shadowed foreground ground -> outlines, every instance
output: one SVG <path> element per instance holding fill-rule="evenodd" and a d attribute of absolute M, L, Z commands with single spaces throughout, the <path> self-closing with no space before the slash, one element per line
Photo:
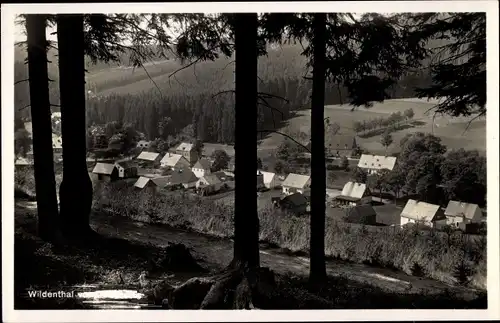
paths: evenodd
<path fill-rule="evenodd" d="M 23 202 L 16 205 L 15 268 L 15 309 L 52 308 L 135 308 L 148 301 L 135 291 L 143 290 L 144 279 L 139 276 L 145 272 L 147 282 L 165 280 L 174 287 L 192 277 L 203 275 L 220 269 L 228 263 L 232 256 L 232 241 L 213 238 L 158 225 L 152 225 L 133 221 L 127 218 L 93 214 L 91 221 L 93 227 L 101 236 L 94 241 L 83 246 L 57 247 L 43 242 L 35 237 L 36 229 L 35 209 L 32 202 Z M 329 282 L 318 290 L 307 285 L 308 259 L 297 255 L 290 255 L 279 250 L 261 246 L 261 265 L 271 268 L 277 275 L 278 287 L 283 294 L 295 295 L 295 301 L 278 301 L 274 304 L 269 304 L 269 308 L 282 309 L 330 308 L 361 309 L 419 308 L 440 309 L 486 308 L 486 296 L 474 290 L 450 286 L 433 280 L 409 276 L 400 272 L 337 261 L 328 261 Z M 90 303 L 82 299 L 36 299 L 27 297 L 27 290 L 26 289 L 75 290 L 87 298 L 92 298 L 96 295 L 82 293 L 105 290 L 125 290 L 113 302 L 101 295 L 98 303 L 95 299 Z M 183 243 L 196 261 L 192 263 L 174 258 L 164 251 L 167 246 Z"/>

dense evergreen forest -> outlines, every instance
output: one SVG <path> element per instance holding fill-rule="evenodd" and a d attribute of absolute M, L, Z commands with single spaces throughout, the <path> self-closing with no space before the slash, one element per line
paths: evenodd
<path fill-rule="evenodd" d="M 206 142 L 234 143 L 234 103 L 232 90 L 234 61 L 227 59 L 220 59 L 214 62 L 203 62 L 180 71 L 174 75 L 170 75 L 182 66 L 179 62 L 171 60 L 136 68 L 134 73 L 115 73 L 117 77 L 97 77 L 97 73 L 106 74 L 106 69 L 117 69 L 117 65 L 109 66 L 101 62 L 96 65 L 88 64 L 87 87 L 93 93 L 89 93 L 87 105 L 87 120 L 89 126 L 116 121 L 132 124 L 136 130 L 145 134 L 148 139 L 153 140 L 159 136 L 159 122 L 167 117 L 170 121 L 161 134 L 174 136 L 186 127 L 191 125 L 194 137 Z M 279 128 L 281 122 L 291 117 L 295 111 L 307 108 L 310 100 L 312 82 L 306 78 L 305 59 L 301 54 L 302 48 L 298 45 L 288 45 L 268 50 L 268 55 L 259 58 L 259 92 L 264 93 L 259 100 L 259 129 L 272 130 Z M 420 71 L 408 74 L 395 85 L 388 94 L 388 98 L 415 97 L 414 87 L 430 85 L 430 76 Z M 15 107 L 17 116 L 29 120 L 29 99 L 27 82 L 21 82 L 15 86 Z M 54 81 L 50 83 L 50 96 L 55 111 L 59 102 L 56 64 L 57 57 L 52 53 L 49 57 L 49 77 Z M 330 104 L 346 103 L 347 91 L 334 84 L 327 84 L 325 103 Z M 26 66 L 22 59 L 22 51 L 17 50 L 17 59 L 15 65 L 15 80 L 20 81 L 28 78 Z M 127 64 L 127 59 L 123 58 L 123 65 Z"/>

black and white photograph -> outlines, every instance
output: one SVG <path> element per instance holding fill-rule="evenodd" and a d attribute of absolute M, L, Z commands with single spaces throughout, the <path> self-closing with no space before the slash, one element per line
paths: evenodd
<path fill-rule="evenodd" d="M 301 3 L 144 3 L 105 3 L 27 5 L 2 3 L 2 270 L 5 322 L 96 321 L 247 320 L 318 320 L 353 319 L 364 313 L 364 319 L 401 320 L 423 312 L 422 319 L 499 319 L 498 98 L 498 4 L 494 1 L 439 1 L 349 2 Z M 369 310 L 398 310 L 399 315 L 374 314 Z M 276 310 L 331 310 L 281 312 Z"/>

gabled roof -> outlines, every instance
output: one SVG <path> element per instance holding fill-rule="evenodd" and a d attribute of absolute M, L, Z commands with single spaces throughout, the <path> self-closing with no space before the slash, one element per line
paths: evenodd
<path fill-rule="evenodd" d="M 134 187 L 141 188 L 141 189 L 144 188 L 151 179 L 152 178 L 142 176 L 141 177 L 140 176 L 136 182 L 135 181 Z"/>
<path fill-rule="evenodd" d="M 257 172 L 258 175 L 259 173 L 263 175 L 263 182 L 266 183 L 271 183 L 274 178 L 276 175 L 276 174 L 272 172 L 268 172 L 259 170 Z"/>
<path fill-rule="evenodd" d="M 369 217 L 373 217 L 376 219 L 377 214 L 375 210 L 372 205 L 366 204 L 362 204 L 364 205 L 358 205 L 348 209 L 347 214 L 347 216 L 353 220 L 359 220 L 363 218 Z"/>
<path fill-rule="evenodd" d="M 342 191 L 340 195 L 342 196 L 355 198 L 360 199 L 363 197 L 366 191 L 366 184 L 362 183 L 352 182 L 347 182 L 344 186 Z"/>
<path fill-rule="evenodd" d="M 405 217 L 417 221 L 432 222 L 435 218 L 440 208 L 439 205 L 432 204 L 409 199 L 402 212 L 401 213 L 401 217 Z"/>
<path fill-rule="evenodd" d="M 209 185 L 214 185 L 222 183 L 218 176 L 214 174 L 209 174 L 211 175 L 206 175 L 202 177 L 208 184 Z"/>
<path fill-rule="evenodd" d="M 137 145 L 143 144 L 142 145 L 146 144 L 150 144 L 150 141 L 143 140 L 139 140 L 137 143 Z"/>
<path fill-rule="evenodd" d="M 362 154 L 358 163 L 358 167 L 362 168 L 366 168 L 379 170 L 384 169 L 393 170 L 395 166 L 396 162 L 396 157 L 388 156 L 372 155 Z"/>
<path fill-rule="evenodd" d="M 160 176 L 154 177 L 150 179 L 155 185 L 161 188 L 163 188 L 167 186 L 169 184 L 171 176 L 169 175 L 167 176 Z"/>
<path fill-rule="evenodd" d="M 114 163 L 116 164 L 115 165 L 119 166 L 125 169 L 134 168 L 135 166 L 132 162 L 128 161 L 118 161 Z"/>
<path fill-rule="evenodd" d="M 211 166 L 211 161 L 205 158 L 200 158 L 202 159 L 198 159 L 198 160 L 193 167 L 193 168 L 197 169 L 210 170 Z"/>
<path fill-rule="evenodd" d="M 281 201 L 281 203 L 289 203 L 295 206 L 299 206 L 307 204 L 307 199 L 303 194 L 299 193 L 295 193 L 284 197 Z"/>
<path fill-rule="evenodd" d="M 171 167 L 175 167 L 177 164 L 181 159 L 185 159 L 182 155 L 169 153 L 167 152 L 165 156 L 161 159 L 161 163 L 166 165 L 167 166 Z"/>
<path fill-rule="evenodd" d="M 26 158 L 22 157 L 18 157 L 15 161 L 15 165 L 22 166 L 32 165 L 34 163 Z"/>
<path fill-rule="evenodd" d="M 289 173 L 282 185 L 283 186 L 295 188 L 300 188 L 298 189 L 304 188 L 304 187 L 310 179 L 310 176 L 306 175 L 301 175 L 299 174 Z"/>
<path fill-rule="evenodd" d="M 161 155 L 158 153 L 152 152 L 148 152 L 145 151 L 141 152 L 137 158 L 137 159 L 141 160 L 154 161 Z"/>
<path fill-rule="evenodd" d="M 193 144 L 184 142 L 182 143 L 178 146 L 177 146 L 176 150 L 181 151 L 191 151 L 193 148 Z"/>
<path fill-rule="evenodd" d="M 446 216 L 450 216 L 459 217 L 463 216 L 467 219 L 473 219 L 474 216 L 476 211 L 479 207 L 477 204 L 460 202 L 458 201 L 449 201 L 449 202 L 446 209 L 444 213 Z"/>
<path fill-rule="evenodd" d="M 115 165 L 114 164 L 104 163 L 97 163 L 94 168 L 92 172 L 96 174 L 111 175 L 114 169 L 115 169 Z"/>
<path fill-rule="evenodd" d="M 325 136 L 325 147 L 333 152 L 339 150 L 339 151 L 346 150 L 353 150 L 357 145 L 356 140 L 354 136 L 349 135 L 335 134 L 337 135 L 329 136 Z M 310 150 L 311 146 L 311 142 L 310 142 L 305 146 Z"/>
<path fill-rule="evenodd" d="M 225 173 L 227 172 L 221 171 L 217 172 L 211 174 L 217 176 L 220 181 L 222 182 L 230 180 L 234 179 L 232 178 L 234 177 Z"/>
<path fill-rule="evenodd" d="M 134 187 L 140 188 L 144 188 L 147 184 L 151 182 L 152 183 L 158 187 L 163 188 L 168 185 L 168 184 L 170 180 L 170 176 L 161 176 L 149 177 L 141 176 L 139 178 L 134 185 Z"/>
<path fill-rule="evenodd" d="M 196 182 L 198 179 L 194 173 L 189 169 L 181 169 L 183 170 L 175 171 L 173 172 L 170 178 L 169 184 L 173 185 L 180 184 L 184 184 Z"/>

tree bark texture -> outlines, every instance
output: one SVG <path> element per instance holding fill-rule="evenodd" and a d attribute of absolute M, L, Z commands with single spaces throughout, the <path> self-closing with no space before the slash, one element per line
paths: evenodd
<path fill-rule="evenodd" d="M 313 64 L 311 110 L 311 210 L 310 233 L 310 282 L 315 283 L 326 280 L 325 253 L 325 245 L 324 241 L 325 233 L 325 220 L 326 180 L 325 147 L 324 107 L 325 95 L 325 65 L 326 43 L 326 13 L 316 13 L 313 18 L 313 23 L 314 37 L 312 41 L 313 51 Z"/>
<path fill-rule="evenodd" d="M 51 112 L 49 95 L 47 57 L 46 22 L 46 15 L 31 14 L 26 16 L 27 41 L 29 80 L 30 102 L 31 109 L 33 138 L 32 138 L 34 161 L 34 171 L 38 219 L 38 227 L 40 238 L 47 240 L 52 240 L 55 236 L 57 229 L 58 206 L 54 168 L 54 162 L 52 144 L 52 133 Z"/>
<path fill-rule="evenodd" d="M 92 184 L 88 172 L 86 162 L 86 128 L 85 85 L 84 40 L 84 23 L 82 14 L 62 14 L 57 16 L 57 29 L 59 57 L 61 124 L 63 155 L 63 179 L 60 189 L 60 200 L 61 220 L 64 232 L 71 236 L 90 233 L 89 218 L 92 201 Z"/>

